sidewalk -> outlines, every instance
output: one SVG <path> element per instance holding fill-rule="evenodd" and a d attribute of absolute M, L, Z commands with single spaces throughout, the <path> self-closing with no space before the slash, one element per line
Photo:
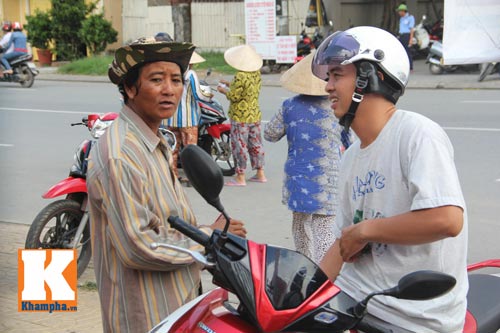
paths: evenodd
<path fill-rule="evenodd" d="M 500 89 L 500 75 L 490 75 L 482 82 L 478 82 L 479 72 L 475 71 L 471 72 L 459 71 L 452 73 L 437 75 L 431 74 L 424 59 L 419 59 L 414 62 L 414 72 L 411 74 L 407 89 Z M 91 82 L 111 83 L 107 76 L 68 75 L 56 74 L 57 67 L 39 67 L 40 73 L 35 80 L 66 81 Z M 280 86 L 279 80 L 282 74 L 262 74 L 262 86 Z M 214 72 L 209 78 L 209 82 L 214 84 L 222 78 L 227 80 L 231 80 L 232 76 L 219 74 Z M 199 78 L 204 77 L 204 72 L 199 72 Z"/>

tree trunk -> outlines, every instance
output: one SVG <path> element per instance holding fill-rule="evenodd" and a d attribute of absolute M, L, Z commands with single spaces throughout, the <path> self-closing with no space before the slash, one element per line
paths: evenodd
<path fill-rule="evenodd" d="M 398 12 L 397 14 L 396 9 L 400 3 L 400 0 L 385 0 L 384 3 L 383 15 L 382 19 L 381 28 L 386 30 L 396 35 L 397 35 L 398 29 L 397 31 L 399 19 Z"/>
<path fill-rule="evenodd" d="M 176 1 L 172 1 L 172 18 L 174 25 L 174 40 L 181 42 L 192 42 L 191 19 L 191 0 L 178 0 Z"/>

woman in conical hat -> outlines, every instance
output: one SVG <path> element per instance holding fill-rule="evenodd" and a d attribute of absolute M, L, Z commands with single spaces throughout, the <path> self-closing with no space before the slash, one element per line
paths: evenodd
<path fill-rule="evenodd" d="M 231 83 L 222 79 L 217 90 L 226 95 L 230 103 L 228 114 L 231 122 L 231 133 L 232 153 L 236 161 L 235 166 L 236 174 L 235 178 L 225 184 L 228 186 L 246 186 L 245 171 L 247 164 L 247 153 L 250 157 L 251 169 L 256 170 L 256 174 L 247 180 L 249 181 L 263 183 L 267 182 L 264 170 L 264 160 L 265 154 L 262 142 L 261 127 L 261 113 L 258 101 L 261 87 L 261 78 L 260 69 L 263 63 L 262 58 L 251 45 L 239 45 L 226 50 L 224 58 L 227 63 L 238 71 Z"/>
<path fill-rule="evenodd" d="M 310 54 L 283 74 L 280 80 L 283 87 L 298 94 L 284 101 L 281 108 L 265 127 L 264 132 L 264 138 L 269 141 L 276 142 L 286 135 L 288 143 L 288 155 L 285 167 L 285 176 L 283 186 L 283 202 L 292 212 L 292 232 L 296 249 L 318 263 L 334 240 L 332 228 L 335 217 L 337 186 L 336 182 L 342 148 L 340 135 L 341 129 L 329 105 L 325 90 L 326 82 L 319 79 L 312 74 L 311 65 L 313 54 Z"/>

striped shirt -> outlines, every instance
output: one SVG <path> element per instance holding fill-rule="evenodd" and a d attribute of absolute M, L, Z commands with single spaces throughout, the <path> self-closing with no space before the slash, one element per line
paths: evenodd
<path fill-rule="evenodd" d="M 178 307 L 196 296 L 200 280 L 199 268 L 189 256 L 175 251 L 163 249 L 151 250 L 149 246 L 153 242 L 162 242 L 197 250 L 201 250 L 200 246 L 169 227 L 166 219 L 171 215 L 177 215 L 195 225 L 195 218 L 180 184 L 173 176 L 169 166 L 171 151 L 164 138 L 152 132 L 137 114 L 125 105 L 119 117 L 99 140 L 90 155 L 87 183 L 89 196 L 92 246 L 95 274 L 100 297 L 104 332 L 144 332 L 150 329 Z"/>
<path fill-rule="evenodd" d="M 185 80 L 183 94 L 176 113 L 171 117 L 163 121 L 163 124 L 169 127 L 176 127 L 178 128 L 198 126 L 201 118 L 200 107 L 198 103 L 199 99 L 206 99 L 197 88 L 199 84 L 196 74 L 193 70 L 188 70 L 185 75 Z"/>

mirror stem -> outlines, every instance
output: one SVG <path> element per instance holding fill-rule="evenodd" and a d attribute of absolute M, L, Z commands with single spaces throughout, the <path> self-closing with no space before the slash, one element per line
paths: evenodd
<path fill-rule="evenodd" d="M 226 238 L 228 229 L 230 224 L 230 218 L 228 214 L 227 214 L 225 210 L 222 210 L 221 214 L 225 217 L 226 221 L 226 222 L 225 226 L 221 235 L 222 237 Z"/>

